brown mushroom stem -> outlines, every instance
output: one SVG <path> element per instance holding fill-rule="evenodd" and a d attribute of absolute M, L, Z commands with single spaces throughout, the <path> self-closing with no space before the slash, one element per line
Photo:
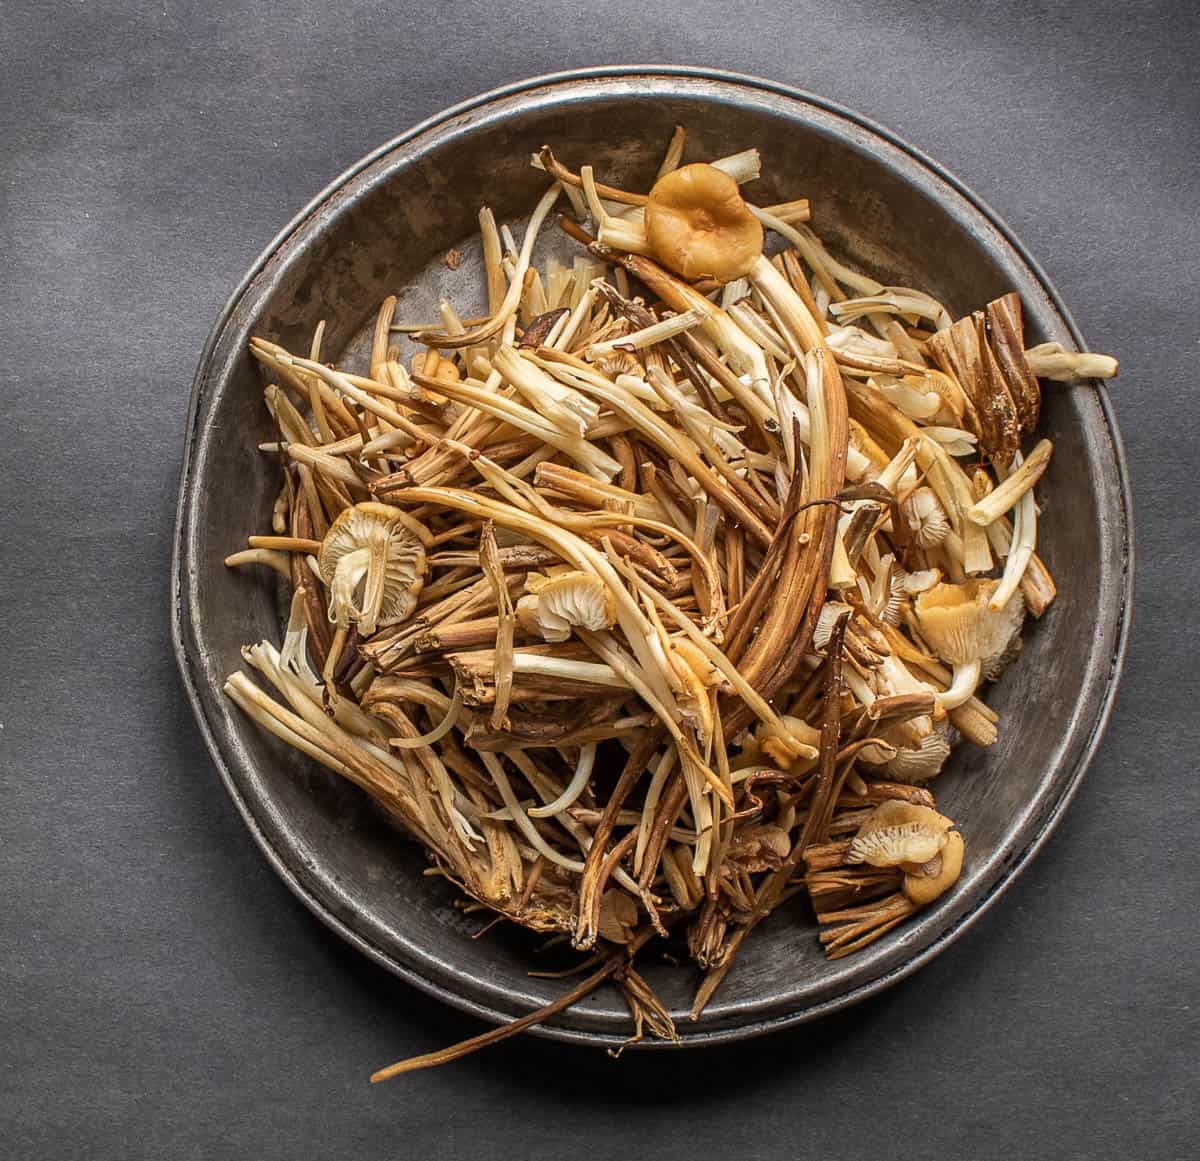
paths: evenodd
<path fill-rule="evenodd" d="M 578 189 L 582 188 L 583 182 L 580 175 L 573 172 L 557 160 L 549 146 L 545 144 L 536 155 L 541 168 L 552 177 L 559 181 Z M 643 206 L 648 200 L 647 195 L 623 190 L 597 182 L 595 186 L 596 193 L 606 200 L 632 206 Z"/>
<path fill-rule="evenodd" d="M 371 1083 L 378 1083 L 401 1074 L 452 1062 L 490 1045 L 507 1039 L 554 1016 L 590 994 L 606 980 L 619 973 L 645 943 L 656 934 L 653 928 L 645 928 L 628 944 L 611 954 L 602 966 L 558 999 L 523 1017 L 437 1052 L 409 1058 L 378 1070 L 370 1076 Z"/>

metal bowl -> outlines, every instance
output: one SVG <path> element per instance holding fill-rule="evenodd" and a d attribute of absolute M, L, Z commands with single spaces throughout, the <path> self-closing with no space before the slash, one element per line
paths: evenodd
<path fill-rule="evenodd" d="M 351 167 L 297 216 L 262 254 L 227 304 L 203 352 L 191 399 L 172 577 L 172 618 L 178 662 L 207 744 L 227 789 L 271 864 L 314 914 L 373 959 L 433 995 L 491 1021 L 513 1018 L 556 997 L 562 985 L 529 977 L 530 944 L 517 935 L 474 940 L 448 889 L 421 875 L 423 855 L 389 826 L 359 792 L 266 735 L 243 717 L 220 692 L 243 643 L 279 635 L 277 593 L 267 577 L 224 568 L 221 558 L 267 524 L 279 470 L 255 445 L 270 436 L 260 377 L 246 354 L 247 338 L 258 333 L 294 348 L 305 345 L 317 320 L 327 318 L 326 351 L 334 355 L 359 348 L 381 298 L 398 292 L 402 318 L 435 318 L 439 293 L 477 301 L 476 211 L 485 200 L 503 221 L 523 219 L 543 185 L 528 156 L 547 141 L 572 165 L 591 160 L 605 176 L 645 186 L 674 124 L 687 126 L 690 156 L 706 158 L 758 145 L 767 175 L 754 190 L 761 203 L 808 195 L 820 230 L 837 253 L 887 283 L 925 287 L 961 314 L 1012 288 L 1020 292 L 1031 340 L 1080 344 L 1078 333 L 1046 277 L 1003 223 L 962 184 L 894 135 L 824 100 L 772 83 L 697 68 L 591 69 L 519 83 L 462 104 L 412 129 Z M 1043 487 L 1040 548 L 1061 589 L 1048 616 L 1029 629 L 1023 655 L 989 696 L 1004 720 L 1000 742 L 990 750 L 962 746 L 938 784 L 939 807 L 960 822 L 968 840 L 965 870 L 954 892 L 860 954 L 831 964 L 819 950 L 811 918 L 800 901 L 758 929 L 700 1022 L 679 1024 L 684 1045 L 750 1036 L 847 1006 L 913 972 L 959 935 L 1001 892 L 1045 840 L 1076 789 L 1109 714 L 1125 644 L 1132 573 L 1130 498 L 1118 433 L 1103 389 L 1048 389 L 1041 424 L 1058 446 Z M 538 1030 L 557 1039 L 614 1045 L 627 1033 L 628 1017 L 619 997 L 605 989 Z M 691 968 L 651 965 L 646 973 L 672 1012 L 684 1016 L 697 978 Z M 456 274 L 441 261 L 452 245 L 466 258 Z"/>

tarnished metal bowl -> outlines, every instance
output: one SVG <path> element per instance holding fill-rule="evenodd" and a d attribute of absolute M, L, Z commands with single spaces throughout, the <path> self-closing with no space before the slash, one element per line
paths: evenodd
<path fill-rule="evenodd" d="M 893 135 L 826 101 L 764 81 L 693 69 L 591 70 L 522 82 L 455 107 L 404 134 L 346 171 L 281 232 L 234 293 L 203 351 L 191 400 L 172 583 L 172 617 L 180 667 L 204 735 L 225 785 L 271 864 L 315 915 L 372 958 L 427 992 L 492 1021 L 519 1016 L 559 995 L 562 984 L 529 978 L 532 945 L 517 933 L 473 940 L 449 888 L 422 875 L 423 853 L 396 833 L 356 790 L 263 733 L 222 696 L 221 685 L 244 643 L 279 635 L 278 596 L 269 577 L 225 569 L 221 559 L 266 525 L 279 484 L 278 466 L 255 446 L 272 435 L 261 394 L 263 383 L 245 348 L 253 333 L 298 349 L 324 317 L 328 358 L 358 348 L 382 297 L 398 293 L 401 318 L 434 319 L 439 293 L 478 303 L 475 231 L 479 204 L 491 204 L 500 220 L 522 220 L 545 183 L 528 159 L 545 142 L 572 165 L 591 160 L 599 172 L 644 188 L 675 123 L 687 126 L 690 157 L 708 158 L 757 145 L 766 164 L 754 198 L 762 204 L 807 195 L 821 233 L 840 256 L 887 283 L 924 287 L 961 314 L 1013 288 L 1023 299 L 1029 342 L 1080 340 L 1049 281 L 1001 221 L 963 185 Z M 1057 450 L 1042 487 L 1039 549 L 1059 583 L 1059 598 L 1046 617 L 1028 630 L 1024 654 L 988 696 L 1002 716 L 1001 741 L 990 750 L 961 746 L 938 784 L 938 806 L 962 824 L 969 856 L 954 892 L 858 955 L 826 962 L 801 900 L 758 928 L 700 1022 L 684 1019 L 698 977 L 690 967 L 649 966 L 649 980 L 679 1020 L 685 1045 L 744 1037 L 844 1007 L 913 971 L 960 934 L 994 900 L 1044 841 L 1077 788 L 1112 703 L 1127 629 L 1132 564 L 1129 495 L 1118 435 L 1102 389 L 1047 389 L 1042 424 Z M 613 1045 L 627 1034 L 628 1016 L 618 996 L 607 989 L 552 1020 L 541 1032 L 562 1039 Z M 457 273 L 441 261 L 452 246 L 465 255 Z"/>

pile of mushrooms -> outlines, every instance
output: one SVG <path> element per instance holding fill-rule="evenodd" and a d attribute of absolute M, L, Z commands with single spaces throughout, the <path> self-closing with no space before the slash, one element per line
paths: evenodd
<path fill-rule="evenodd" d="M 532 161 L 548 183 L 520 238 L 481 209 L 483 310 L 461 311 L 444 301 L 436 324 L 397 321 L 395 297 L 381 304 L 366 364 L 341 367 L 323 354 L 323 323 L 304 353 L 252 339 L 278 437 L 261 447 L 285 465 L 270 534 L 253 536 L 228 564 L 273 567 L 285 580 L 291 608 L 282 642 L 250 645 L 225 690 L 261 726 L 363 789 L 424 845 L 436 870 L 487 912 L 570 941 L 598 965 L 581 988 L 613 980 L 627 996 L 637 1029 L 673 1037 L 675 1025 L 633 966 L 632 953 L 656 938 L 684 947 L 701 971 L 693 1018 L 711 998 L 750 932 L 799 887 L 808 893 L 828 955 L 849 955 L 950 894 L 969 861 L 970 822 L 938 814 L 932 788 L 956 742 L 994 745 L 1002 724 L 980 695 L 1017 653 L 1023 621 L 1045 614 L 1056 588 L 1037 551 L 1036 485 L 1052 458 L 1048 439 L 1021 454 L 1041 407 L 1039 377 L 1112 376 L 1114 361 L 1048 344 L 1025 349 L 1019 298 L 1011 293 L 959 319 L 922 289 L 884 285 L 835 259 L 811 228 L 805 198 L 759 207 L 742 194 L 760 177 L 757 151 L 682 166 L 686 136 L 679 129 L 647 194 L 600 183 L 588 164 L 572 171 L 546 147 Z M 557 209 L 578 256 L 536 268 L 531 257 Z M 379 1077 L 451 1058 L 472 1045 L 382 1070 Z M 584 994 L 576 987 L 524 1027 Z"/>

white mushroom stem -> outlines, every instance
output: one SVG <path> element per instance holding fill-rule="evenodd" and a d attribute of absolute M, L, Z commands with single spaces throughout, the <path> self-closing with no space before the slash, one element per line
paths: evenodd
<path fill-rule="evenodd" d="M 505 346 L 496 351 L 491 364 L 537 411 L 569 437 L 584 438 L 589 428 L 598 417 L 600 407 L 577 391 L 562 384 L 518 354 L 513 348 Z"/>
<path fill-rule="evenodd" d="M 968 519 L 979 525 L 987 525 L 998 519 L 1012 509 L 1023 496 L 1030 491 L 1041 477 L 1049 463 L 1054 448 L 1050 440 L 1042 439 L 1021 463 L 1019 453 L 1014 461 L 1018 466 L 999 485 L 969 508 L 966 513 Z"/>
<path fill-rule="evenodd" d="M 389 537 L 387 532 L 378 532 L 372 536 L 365 574 L 363 608 L 359 620 L 359 628 L 363 636 L 369 636 L 375 631 L 382 606 L 384 594 L 388 559 L 388 543 Z"/>
<path fill-rule="evenodd" d="M 747 335 L 728 314 L 686 283 L 673 277 L 653 263 L 639 263 L 632 271 L 677 312 L 696 311 L 703 317 L 702 329 L 726 357 L 733 371 L 746 379 L 730 379 L 729 388 L 738 404 L 743 407 L 759 427 L 767 431 L 778 421 L 770 394 L 771 379 L 763 349 Z"/>
<path fill-rule="evenodd" d="M 627 421 L 642 435 L 676 460 L 698 480 L 711 482 L 711 473 L 694 443 L 668 424 L 627 389 L 595 373 L 539 359 L 539 363 L 553 374 L 571 380 L 579 389 L 600 400 Z M 730 509 L 731 514 L 747 527 L 763 545 L 771 542 L 771 531 L 758 519 L 741 498 L 713 483 L 716 490 L 715 499 L 720 499 Z"/>
<path fill-rule="evenodd" d="M 710 162 L 712 167 L 722 171 L 740 185 L 757 179 L 761 171 L 761 158 L 758 149 L 752 148 Z"/>
<path fill-rule="evenodd" d="M 814 271 L 830 293 L 842 297 L 837 285 L 838 281 L 863 295 L 874 295 L 883 291 L 884 287 L 874 280 L 850 270 L 835 260 L 807 228 L 799 229 L 765 210 L 747 205 L 751 212 L 767 228 L 783 237 L 794 246 L 804 260 Z"/>
<path fill-rule="evenodd" d="M 868 314 L 883 312 L 910 315 L 925 318 L 934 323 L 939 330 L 948 328 L 953 322 L 944 306 L 927 294 L 907 287 L 884 287 L 880 293 L 832 304 L 829 312 L 841 321 L 853 321 Z"/>
<path fill-rule="evenodd" d="M 591 776 L 597 748 L 594 743 L 581 747 L 579 756 L 573 776 L 561 794 L 551 802 L 539 807 L 531 808 L 528 812 L 531 817 L 538 818 L 551 817 L 565 810 L 577 800 L 585 789 Z"/>
<path fill-rule="evenodd" d="M 590 285 L 566 317 L 558 323 L 548 336 L 544 345 L 557 350 L 566 350 L 570 345 L 594 306 L 598 292 Z"/>
<path fill-rule="evenodd" d="M 626 335 L 594 344 L 587 348 L 584 355 L 590 362 L 611 354 L 618 350 L 636 350 L 651 346 L 691 329 L 703 322 L 703 315 L 697 310 L 693 309 L 672 316 Z"/>
<path fill-rule="evenodd" d="M 412 504 L 430 503 L 457 510 L 484 519 L 491 518 L 500 526 L 511 528 L 552 549 L 578 568 L 596 573 L 611 589 L 615 598 L 618 618 L 643 672 L 644 682 L 653 688 L 660 706 L 668 717 L 668 729 L 676 725 L 681 713 L 646 643 L 652 628 L 604 555 L 578 536 L 539 517 L 531 515 L 512 505 L 499 502 L 462 489 L 414 487 L 405 490 L 404 498 Z"/>
<path fill-rule="evenodd" d="M 899 495 L 902 482 L 917 455 L 918 443 L 916 439 L 909 437 L 902 444 L 893 458 L 878 474 L 875 481 L 894 494 Z"/>
<path fill-rule="evenodd" d="M 378 417 L 406 431 L 413 439 L 426 444 L 434 442 L 430 436 L 419 428 L 410 418 L 375 396 L 382 396 L 402 402 L 412 402 L 416 394 L 410 390 L 399 390 L 390 385 L 371 379 L 348 374 L 309 359 L 294 356 L 281 347 L 258 338 L 250 340 L 251 353 L 262 362 L 277 370 L 284 368 L 295 368 L 312 374 Z"/>
<path fill-rule="evenodd" d="M 1017 504 L 1014 518 L 1011 542 L 1000 584 L 989 603 L 989 608 L 994 611 L 1001 610 L 1016 593 L 1031 561 L 1036 546 L 1037 512 L 1033 491 L 1029 488 L 1021 497 Z"/>
<path fill-rule="evenodd" d="M 226 557 L 224 562 L 227 567 L 235 567 L 247 564 L 262 564 L 272 568 L 286 579 L 291 580 L 290 557 L 286 552 L 260 548 L 255 548 L 237 552 Z"/>
<path fill-rule="evenodd" d="M 456 684 L 453 697 L 441 721 L 428 732 L 411 738 L 399 737 L 389 738 L 389 744 L 395 749 L 420 749 L 434 744 L 450 733 L 457 722 L 463 703 L 461 693 Z"/>
<path fill-rule="evenodd" d="M 980 681 L 982 666 L 981 660 L 977 659 L 966 664 L 954 666 L 952 683 L 947 690 L 936 694 L 936 700 L 941 707 L 946 710 L 954 709 L 962 705 L 972 697 Z"/>
<path fill-rule="evenodd" d="M 362 488 L 362 481 L 348 463 L 338 458 L 298 443 L 290 443 L 287 447 L 288 456 L 301 464 L 317 469 L 329 478 L 354 488 Z"/>
<path fill-rule="evenodd" d="M 787 362 L 789 357 L 783 338 L 751 307 L 747 303 L 733 302 L 726 310 L 732 319 L 773 358 L 782 363 Z"/>
<path fill-rule="evenodd" d="M 538 853 L 554 864 L 576 873 L 581 873 L 585 867 L 583 861 L 567 858 L 548 844 L 526 812 L 520 805 L 498 755 L 480 750 L 479 755 L 492 779 L 508 812 L 508 816 Z"/>
<path fill-rule="evenodd" d="M 236 672 L 227 677 L 223 690 L 241 709 L 272 734 L 344 777 L 355 781 L 354 774 L 321 734 L 311 728 L 297 715 L 280 706 L 250 681 L 244 673 Z"/>
<path fill-rule="evenodd" d="M 1036 377 L 1060 381 L 1071 381 L 1083 379 L 1110 379 L 1118 374 L 1118 360 L 1105 355 L 1089 352 L 1071 352 L 1056 342 L 1048 342 L 1029 349 L 1024 352 L 1029 368 Z"/>
<path fill-rule="evenodd" d="M 556 181 L 541 198 L 530 217 L 513 272 L 513 276 L 502 303 L 486 324 L 459 335 L 452 336 L 421 333 L 415 336 L 417 341 L 428 342 L 432 340 L 438 345 L 458 348 L 477 346 L 499 334 L 516 315 L 523 293 L 525 273 L 530 265 L 534 244 L 545 220 L 561 192 L 561 187 Z"/>
<path fill-rule="evenodd" d="M 513 673 L 523 673 L 578 681 L 596 685 L 622 689 L 630 688 L 628 683 L 607 664 L 596 663 L 528 653 L 518 649 L 513 656 Z"/>
<path fill-rule="evenodd" d="M 708 661 L 716 668 L 759 719 L 774 731 L 784 735 L 788 732 L 780 717 L 745 679 L 737 668 L 721 650 L 683 613 L 670 601 L 642 579 L 629 564 L 612 554 L 612 562 L 636 590 L 660 612 L 667 615 L 700 650 Z"/>
<path fill-rule="evenodd" d="M 567 434 L 539 412 L 495 390 L 490 380 L 486 383 L 470 379 L 454 383 L 439 381 L 430 384 L 431 389 L 504 421 L 571 457 L 582 469 L 595 478 L 606 481 L 611 480 L 620 470 L 620 464 L 601 449 L 576 434 Z M 492 377 L 499 383 L 501 377 L 498 373 Z"/>
<path fill-rule="evenodd" d="M 661 163 L 656 175 L 656 180 L 675 170 L 679 167 L 682 157 L 686 140 L 686 133 L 683 126 L 676 125 Z"/>
<path fill-rule="evenodd" d="M 808 221 L 811 216 L 811 209 L 810 200 L 806 198 L 799 198 L 788 202 L 774 204 L 763 208 L 763 212 L 789 224 Z"/>
<path fill-rule="evenodd" d="M 552 779 L 533 762 L 525 752 L 519 749 L 512 749 L 505 755 L 518 769 L 537 793 L 544 803 L 550 803 L 555 796 L 556 786 Z M 554 817 L 556 822 L 573 837 L 585 856 L 594 841 L 590 831 L 570 814 L 560 810 Z M 622 867 L 617 867 L 613 873 L 613 879 L 636 897 L 640 896 L 639 888 Z M 508 816 L 499 810 L 495 816 L 500 819 Z"/>
<path fill-rule="evenodd" d="M 361 633 L 366 637 L 374 632 L 382 604 L 387 563 L 387 539 L 385 534 L 373 540 L 372 544 L 347 553 L 338 561 L 330 587 L 332 619 L 339 624 L 348 623 L 350 611 L 354 608 L 354 596 L 361 584 L 364 592 L 361 610 L 357 619 Z"/>
<path fill-rule="evenodd" d="M 707 767 L 690 741 L 680 728 L 679 723 L 685 716 L 682 710 L 676 709 L 677 717 L 668 717 L 665 706 L 656 697 L 653 690 L 643 682 L 639 672 L 610 633 L 594 633 L 584 629 L 577 629 L 578 636 L 620 676 L 656 714 L 670 732 L 681 754 L 685 776 L 689 781 L 689 791 L 693 797 L 693 806 L 698 805 L 702 782 L 706 781 L 729 806 L 733 807 L 732 796 L 713 771 Z M 653 633 L 653 628 L 644 643 L 648 646 Z M 672 693 L 671 703 L 677 706 Z"/>

